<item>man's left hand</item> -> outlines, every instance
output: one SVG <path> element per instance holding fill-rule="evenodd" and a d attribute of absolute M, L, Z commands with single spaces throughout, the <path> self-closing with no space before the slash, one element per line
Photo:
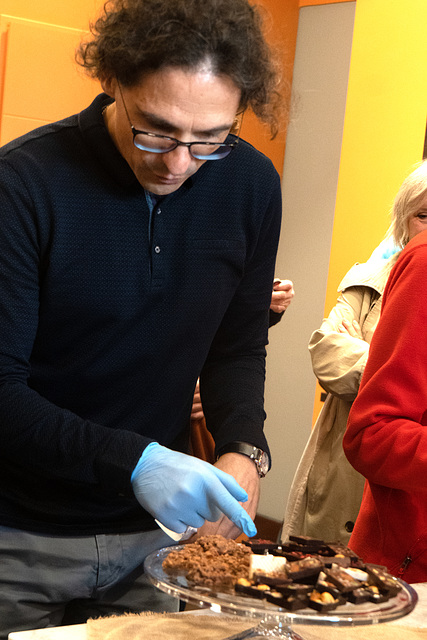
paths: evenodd
<path fill-rule="evenodd" d="M 193 398 L 193 402 L 191 414 L 191 420 L 196 421 L 200 420 L 204 418 L 203 407 L 201 401 L 200 390 L 199 379 L 197 381 Z"/>
<path fill-rule="evenodd" d="M 259 500 L 260 490 L 258 473 L 254 462 L 247 456 L 236 453 L 226 453 L 219 458 L 215 464 L 215 466 L 233 476 L 244 490 L 245 489 L 249 497 L 247 502 L 241 503 L 252 519 L 255 517 Z M 243 533 L 225 515 L 216 522 L 211 522 L 205 521 L 204 524 L 193 537 L 189 539 L 189 542 L 193 542 L 201 536 L 219 534 L 225 537 L 234 539 Z"/>

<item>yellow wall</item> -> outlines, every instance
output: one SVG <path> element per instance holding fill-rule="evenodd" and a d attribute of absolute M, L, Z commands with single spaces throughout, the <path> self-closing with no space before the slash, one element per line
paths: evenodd
<path fill-rule="evenodd" d="M 336 288 L 345 272 L 354 262 L 365 260 L 382 237 L 388 225 L 388 212 L 397 189 L 415 162 L 421 160 L 425 135 L 427 104 L 427 41 L 425 27 L 427 23 L 427 2 L 423 0 L 357 0 L 344 129 L 330 262 L 326 311 L 332 307 L 336 298 Z"/>
<path fill-rule="evenodd" d="M 381 240 L 389 222 L 388 211 L 400 184 L 415 163 L 422 159 L 426 124 L 427 98 L 427 41 L 425 27 L 427 23 L 427 0 L 357 0 L 345 119 L 325 307 L 325 316 L 335 304 L 339 282 L 354 262 L 366 260 L 374 248 Z M 314 414 L 316 416 L 320 405 L 316 396 Z"/>

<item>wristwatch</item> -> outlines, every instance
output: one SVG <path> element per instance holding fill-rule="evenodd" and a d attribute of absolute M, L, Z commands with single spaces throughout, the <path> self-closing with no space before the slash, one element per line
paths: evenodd
<path fill-rule="evenodd" d="M 270 466 L 270 462 L 268 454 L 261 449 L 249 443 L 237 441 L 239 442 L 233 442 L 226 445 L 220 449 L 217 455 L 217 459 L 223 454 L 232 452 L 235 453 L 239 453 L 248 456 L 255 463 L 260 479 L 266 476 Z"/>

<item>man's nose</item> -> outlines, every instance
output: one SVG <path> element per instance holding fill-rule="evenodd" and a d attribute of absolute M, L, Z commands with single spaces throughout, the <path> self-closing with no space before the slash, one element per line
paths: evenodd
<path fill-rule="evenodd" d="M 183 146 L 179 146 L 173 150 L 163 155 L 163 160 L 168 169 L 171 174 L 176 175 L 182 175 L 186 173 L 190 165 L 194 160 L 190 153 L 189 147 Z"/>

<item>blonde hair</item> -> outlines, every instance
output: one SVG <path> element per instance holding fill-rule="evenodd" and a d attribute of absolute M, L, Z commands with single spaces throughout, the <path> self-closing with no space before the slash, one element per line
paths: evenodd
<path fill-rule="evenodd" d="M 389 239 L 393 238 L 394 243 L 399 249 L 403 249 L 409 240 L 409 232 L 408 221 L 418 210 L 422 199 L 427 192 L 427 159 L 416 165 L 416 167 L 402 183 L 395 197 L 391 210 L 391 223 L 385 237 Z"/>

